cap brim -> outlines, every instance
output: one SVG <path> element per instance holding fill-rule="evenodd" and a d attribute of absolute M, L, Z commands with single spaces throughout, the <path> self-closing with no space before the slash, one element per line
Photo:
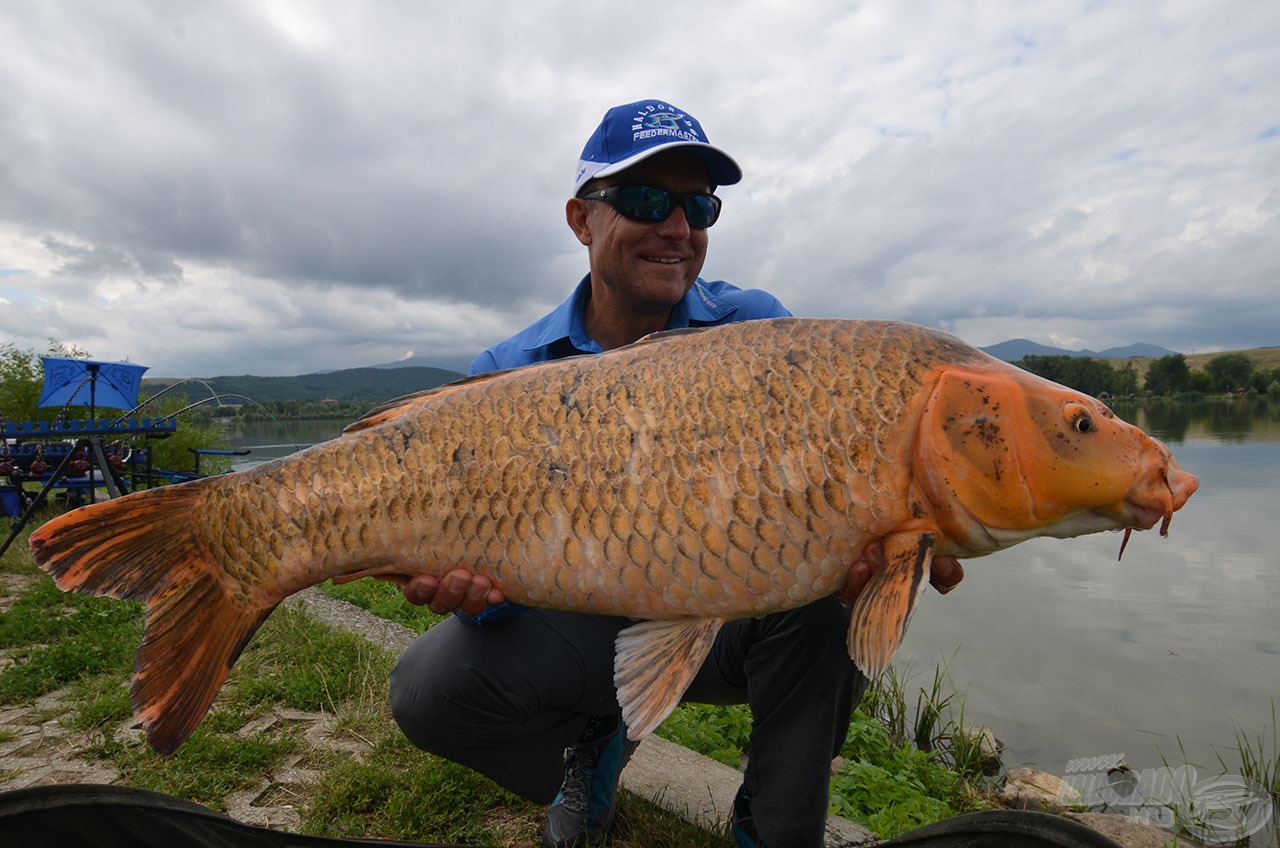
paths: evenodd
<path fill-rule="evenodd" d="M 675 141 L 670 143 L 655 146 L 620 162 L 609 164 L 593 172 L 588 168 L 575 186 L 575 194 L 589 180 L 613 175 L 633 166 L 661 152 L 682 148 L 688 149 L 698 157 L 707 168 L 710 181 L 713 186 L 733 185 L 742 180 L 742 170 L 733 158 L 718 148 L 702 142 Z M 580 163 L 588 165 L 592 163 Z"/>

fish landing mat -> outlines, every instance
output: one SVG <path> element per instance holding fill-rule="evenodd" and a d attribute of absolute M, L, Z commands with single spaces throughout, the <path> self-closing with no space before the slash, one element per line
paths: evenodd
<path fill-rule="evenodd" d="M 389 848 L 402 845 L 417 848 L 451 848 L 440 843 L 418 843 L 373 839 L 340 839 L 301 835 L 244 824 L 196 804 L 164 794 L 122 786 L 73 784 L 29 788 L 0 793 L 0 845 L 55 845 L 65 848 L 169 848 L 180 846 L 191 848 Z M 989 811 L 946 819 L 879 844 L 889 848 L 1122 848 L 1118 843 L 1079 823 L 1047 814 L 1025 811 Z"/>
<path fill-rule="evenodd" d="M 0 793 L 0 845 L 58 846 L 64 848 L 263 848 L 394 848 L 401 845 L 417 848 L 469 848 L 439 843 L 415 843 L 375 839 L 344 839 L 307 836 L 245 824 L 194 803 L 165 794 L 123 786 L 68 784 L 27 788 Z"/>

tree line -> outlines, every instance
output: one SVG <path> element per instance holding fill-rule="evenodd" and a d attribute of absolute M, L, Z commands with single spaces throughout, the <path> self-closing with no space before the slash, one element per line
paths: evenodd
<path fill-rule="evenodd" d="M 1133 362 L 1116 368 L 1109 360 L 1061 355 L 1029 355 L 1013 364 L 1038 375 L 1096 397 L 1106 394 L 1122 397 L 1135 396 L 1144 393 L 1166 396 L 1189 393 L 1218 394 L 1241 392 L 1247 394 L 1280 397 L 1280 368 L 1259 369 L 1250 357 L 1242 353 L 1227 353 L 1210 359 L 1203 370 L 1192 370 L 1182 353 L 1156 358 L 1149 365 L 1144 379 L 1140 380 Z"/>
<path fill-rule="evenodd" d="M 353 420 L 362 416 L 377 404 L 366 401 L 315 401 L 286 400 L 231 406 L 224 406 L 214 411 L 221 417 L 233 417 L 245 420 L 298 419 L 315 419 L 338 418 Z"/>

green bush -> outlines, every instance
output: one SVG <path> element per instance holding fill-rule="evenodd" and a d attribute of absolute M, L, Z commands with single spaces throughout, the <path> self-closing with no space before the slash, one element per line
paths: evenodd
<path fill-rule="evenodd" d="M 175 470 L 190 470 L 194 468 L 194 457 L 191 449 L 228 449 L 230 444 L 227 434 L 206 408 L 199 408 L 183 412 L 177 419 L 177 430 L 164 439 L 147 439 L 147 446 L 152 452 L 153 467 Z M 138 414 L 155 418 L 165 418 L 178 413 L 186 405 L 181 397 L 165 397 L 145 406 Z M 231 456 L 203 456 L 199 467 L 202 474 L 219 474 L 230 470 Z"/>

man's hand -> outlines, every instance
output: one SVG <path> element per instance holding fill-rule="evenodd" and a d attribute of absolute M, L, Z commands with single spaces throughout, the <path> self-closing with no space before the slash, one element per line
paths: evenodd
<path fill-rule="evenodd" d="M 407 602 L 417 605 L 428 605 L 432 612 L 445 614 L 456 611 L 471 617 L 478 615 L 487 607 L 500 605 L 506 601 L 502 591 L 494 588 L 488 577 L 473 574 L 465 568 L 457 568 L 439 579 L 431 575 L 416 575 L 401 587 Z"/>
<path fill-rule="evenodd" d="M 845 603 L 852 604 L 866 587 L 874 575 L 884 564 L 882 542 L 874 541 L 866 546 L 858 559 L 850 566 L 845 586 L 837 595 Z M 960 583 L 964 575 L 963 568 L 954 556 L 933 557 L 930 572 L 930 584 L 941 594 L 947 594 Z"/>

